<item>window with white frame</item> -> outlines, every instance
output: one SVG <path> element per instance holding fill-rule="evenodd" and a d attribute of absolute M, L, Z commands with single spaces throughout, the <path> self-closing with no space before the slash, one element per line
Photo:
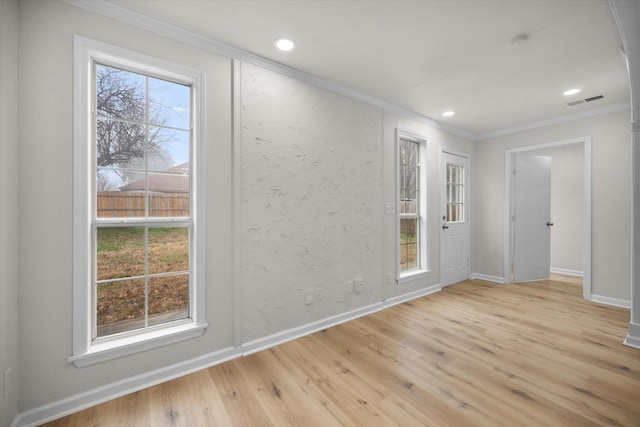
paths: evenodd
<path fill-rule="evenodd" d="M 206 326 L 204 319 L 204 246 L 199 237 L 203 235 L 202 170 L 202 97 L 203 73 L 81 37 L 75 37 L 75 114 L 76 122 L 74 172 L 74 354 L 70 359 L 80 366 L 136 351 L 136 345 L 147 348 L 199 335 Z"/>
<path fill-rule="evenodd" d="M 422 139 L 411 137 L 399 132 L 397 147 L 397 190 L 398 198 L 397 202 L 398 248 L 398 270 L 400 279 L 422 273 L 427 271 L 426 226 L 426 176 L 424 166 L 426 158 L 426 141 Z"/>

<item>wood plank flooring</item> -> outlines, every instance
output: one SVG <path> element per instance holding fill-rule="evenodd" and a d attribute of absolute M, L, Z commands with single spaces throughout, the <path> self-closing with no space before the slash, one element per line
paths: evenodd
<path fill-rule="evenodd" d="M 630 311 L 583 301 L 581 285 L 557 279 L 505 287 L 476 280 L 454 285 L 439 292 L 347 323 L 132 394 L 46 424 L 50 426 L 341 426 L 640 426 L 640 351 L 623 345 Z"/>

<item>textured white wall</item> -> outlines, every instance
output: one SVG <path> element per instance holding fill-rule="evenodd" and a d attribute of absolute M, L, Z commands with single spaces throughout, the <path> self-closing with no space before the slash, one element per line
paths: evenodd
<path fill-rule="evenodd" d="M 381 110 L 246 63 L 242 67 L 242 159 L 241 198 L 242 202 L 241 251 L 243 302 L 243 342 L 348 311 L 381 299 L 380 268 L 382 258 L 381 237 Z M 346 280 L 364 279 L 366 292 L 347 293 Z M 312 305 L 305 305 L 305 291 L 316 291 L 315 300 Z"/>
<path fill-rule="evenodd" d="M 18 3 L 14 0 L 2 0 L 0 4 L 0 156 L 0 426 L 8 426 L 18 412 L 19 378 L 18 294 L 17 257 L 18 211 L 17 207 L 18 147 L 17 131 L 18 33 Z M 11 367 L 13 373 L 10 382 L 11 391 L 5 398 L 4 394 L 2 374 Z"/>
<path fill-rule="evenodd" d="M 504 153 L 506 149 L 587 136 L 592 138 L 592 294 L 624 300 L 630 300 L 630 250 L 631 240 L 630 217 L 631 201 L 630 197 L 631 171 L 628 111 L 622 111 L 478 142 L 475 153 L 476 165 L 472 170 L 476 190 L 471 198 L 474 217 L 472 236 L 472 271 L 503 278 L 504 200 Z"/>
<path fill-rule="evenodd" d="M 538 150 L 527 151 L 526 154 L 544 155 L 552 157 L 551 168 L 551 219 L 554 225 L 551 229 L 551 249 L 550 253 L 551 267 L 579 272 L 583 272 L 584 212 L 584 144 L 572 144 Z"/>

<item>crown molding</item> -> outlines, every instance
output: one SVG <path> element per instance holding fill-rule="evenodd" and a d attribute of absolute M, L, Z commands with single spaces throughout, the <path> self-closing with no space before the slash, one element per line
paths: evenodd
<path fill-rule="evenodd" d="M 320 78 L 316 76 L 252 53 L 201 35 L 123 6 L 114 3 L 108 0 L 61 0 L 66 3 L 116 20 L 147 31 L 229 58 L 254 64 L 289 77 L 302 81 L 323 89 L 354 99 L 396 115 L 452 134 L 473 141 L 481 141 L 497 137 L 536 129 L 623 110 L 630 108 L 630 103 L 616 104 L 584 112 L 562 116 L 551 119 L 529 123 L 517 126 L 478 134 L 447 124 L 426 116 L 387 102 L 346 86 Z"/>
<path fill-rule="evenodd" d="M 522 132 L 546 127 L 582 119 L 593 117 L 619 111 L 630 109 L 632 104 L 628 103 L 619 103 L 591 110 L 573 114 L 561 116 L 554 118 L 530 123 L 514 127 L 498 130 L 476 135 L 476 141 L 481 141 L 493 138 Z"/>
<path fill-rule="evenodd" d="M 172 39 L 226 57 L 254 64 L 281 74 L 310 84 L 315 86 L 362 102 L 399 116 L 433 127 L 470 140 L 477 140 L 477 135 L 473 133 L 438 121 L 426 116 L 411 111 L 340 84 L 335 83 L 277 62 L 187 30 L 150 16 L 106 0 L 61 0 L 66 3 Z"/>

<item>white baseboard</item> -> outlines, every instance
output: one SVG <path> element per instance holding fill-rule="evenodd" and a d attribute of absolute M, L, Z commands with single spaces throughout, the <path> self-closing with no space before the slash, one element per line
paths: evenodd
<path fill-rule="evenodd" d="M 216 365 L 235 358 L 241 355 L 238 348 L 229 347 L 224 349 L 135 376 L 118 381 L 38 407 L 32 409 L 19 414 L 10 427 L 19 427 L 36 426 L 128 394 Z"/>
<path fill-rule="evenodd" d="M 571 276 L 580 277 L 584 277 L 584 272 L 582 271 L 573 270 L 561 268 L 553 267 L 551 267 L 550 270 L 551 273 L 561 274 Z"/>
<path fill-rule="evenodd" d="M 406 302 L 415 299 L 437 292 L 442 290 L 442 285 L 438 284 L 423 289 L 405 294 L 387 299 L 383 303 L 385 308 L 386 308 Z"/>
<path fill-rule="evenodd" d="M 593 302 L 595 302 L 609 305 L 619 307 L 630 309 L 631 307 L 631 301 L 618 299 L 604 296 L 596 295 L 592 294 L 590 300 Z"/>
<path fill-rule="evenodd" d="M 440 285 L 435 285 L 424 289 L 402 295 L 315 322 L 244 343 L 237 347 L 230 347 L 152 371 L 121 380 L 22 412 L 12 422 L 11 427 L 29 427 L 39 425 L 128 394 L 148 388 L 156 385 L 236 358 L 254 353 L 310 334 L 384 309 L 417 298 L 442 290 Z"/>
<path fill-rule="evenodd" d="M 637 324 L 630 322 L 629 327 L 628 333 L 623 343 L 628 346 L 640 349 L 640 324 Z"/>
<path fill-rule="evenodd" d="M 367 306 L 305 325 L 280 332 L 264 337 L 244 343 L 241 346 L 243 356 L 249 355 L 287 342 L 322 330 L 381 310 L 385 308 L 384 303 L 380 302 Z"/>
<path fill-rule="evenodd" d="M 504 278 L 502 277 L 488 275 L 480 273 L 472 273 L 469 278 L 472 280 L 482 280 L 499 284 L 504 284 Z"/>
<path fill-rule="evenodd" d="M 284 331 L 244 343 L 241 346 L 243 356 L 249 355 L 295 339 L 356 319 L 363 316 L 371 314 L 386 308 L 430 294 L 441 290 L 441 285 L 435 285 L 430 287 L 395 297 L 376 303 L 305 325 Z"/>

